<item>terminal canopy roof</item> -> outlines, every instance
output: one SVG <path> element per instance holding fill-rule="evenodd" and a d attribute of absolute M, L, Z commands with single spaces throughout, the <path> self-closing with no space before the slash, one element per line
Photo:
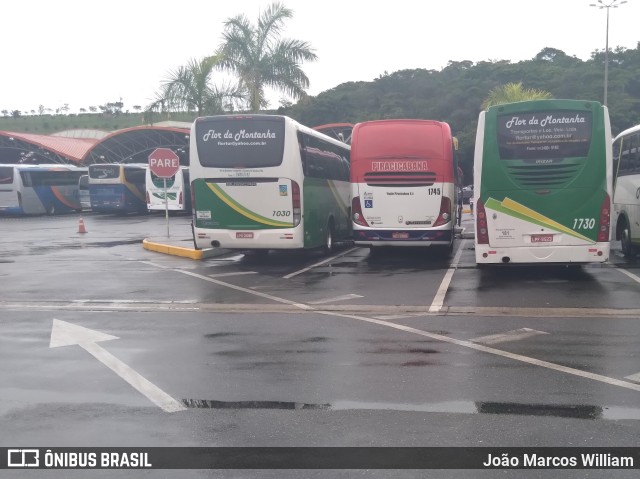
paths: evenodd
<path fill-rule="evenodd" d="M 190 124 L 183 124 L 186 126 L 142 126 L 129 128 L 116 131 L 106 136 L 87 150 L 81 160 L 84 165 L 99 163 L 147 163 L 149 155 L 158 147 L 171 148 L 180 158 L 181 165 L 188 166 L 188 156 Z"/>
<path fill-rule="evenodd" d="M 85 155 L 100 139 L 94 138 L 71 138 L 67 137 L 0 131 L 0 163 L 10 163 L 38 164 L 46 163 L 79 164 Z"/>

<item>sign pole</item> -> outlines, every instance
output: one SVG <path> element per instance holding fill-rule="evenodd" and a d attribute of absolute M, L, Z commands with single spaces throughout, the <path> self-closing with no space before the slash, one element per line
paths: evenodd
<path fill-rule="evenodd" d="M 163 179 L 164 189 L 165 212 L 167 235 L 168 238 L 170 236 L 169 225 L 168 201 L 167 184 L 167 179 L 174 177 L 180 168 L 180 160 L 178 155 L 172 150 L 168 148 L 156 148 L 149 156 L 149 170 L 157 177 Z"/>
<path fill-rule="evenodd" d="M 169 228 L 169 222 L 168 203 L 167 182 L 167 178 L 163 178 L 164 188 L 165 209 L 166 226 L 167 232 L 167 237 L 171 236 L 170 235 Z"/>

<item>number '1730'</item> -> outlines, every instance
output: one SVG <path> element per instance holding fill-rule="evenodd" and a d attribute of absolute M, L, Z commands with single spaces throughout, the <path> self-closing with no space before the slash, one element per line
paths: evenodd
<path fill-rule="evenodd" d="M 595 226 L 595 219 L 593 218 L 574 218 L 573 229 L 590 230 L 594 228 Z"/>

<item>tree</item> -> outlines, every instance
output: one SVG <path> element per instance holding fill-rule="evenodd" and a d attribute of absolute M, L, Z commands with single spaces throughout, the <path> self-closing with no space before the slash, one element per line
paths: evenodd
<path fill-rule="evenodd" d="M 237 87 L 229 86 L 218 87 L 212 83 L 213 74 L 219 61 L 219 57 L 214 56 L 205 58 L 199 61 L 192 59 L 186 66 L 182 66 L 169 73 L 169 77 L 164 82 L 160 92 L 156 96 L 156 100 L 146 108 L 147 112 L 160 110 L 164 111 L 181 111 L 196 112 L 199 117 L 205 114 L 219 113 L 223 111 L 223 100 L 230 98 L 240 98 Z"/>
<path fill-rule="evenodd" d="M 517 83 L 511 83 L 495 88 L 489 92 L 488 97 L 483 101 L 482 106 L 483 109 L 487 109 L 491 106 L 500 104 L 531 100 L 553 98 L 550 92 L 538 89 L 531 89 L 523 88 L 522 82 Z"/>
<path fill-rule="evenodd" d="M 298 40 L 280 38 L 285 20 L 293 17 L 293 11 L 276 1 L 259 14 L 257 25 L 252 24 L 245 15 L 239 15 L 228 19 L 224 22 L 223 43 L 217 51 L 221 58 L 220 67 L 237 75 L 247 102 L 253 112 L 269 106 L 265 94 L 265 87 L 276 89 L 296 99 L 304 98 L 310 81 L 301 68 L 301 63 L 305 61 L 315 61 L 317 57 L 308 43 Z"/>

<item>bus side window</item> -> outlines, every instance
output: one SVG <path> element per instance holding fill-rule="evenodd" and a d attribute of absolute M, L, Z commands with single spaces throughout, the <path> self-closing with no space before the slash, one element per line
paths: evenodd
<path fill-rule="evenodd" d="M 22 178 L 22 182 L 24 187 L 31 187 L 33 186 L 30 172 L 22 171 L 24 172 L 20 172 L 21 178 Z"/>
<path fill-rule="evenodd" d="M 640 172 L 640 134 L 637 133 L 630 137 L 629 148 L 630 171 L 636 173 Z"/>
<path fill-rule="evenodd" d="M 303 174 L 306 176 L 308 175 L 308 170 L 306 150 L 305 146 L 304 135 L 300 132 L 298 132 L 298 144 L 299 148 Z"/>
<path fill-rule="evenodd" d="M 613 169 L 614 185 L 615 183 L 615 179 L 618 173 L 618 170 L 620 161 L 620 157 L 621 139 L 618 139 L 613 145 L 612 149 L 613 165 Z"/>

